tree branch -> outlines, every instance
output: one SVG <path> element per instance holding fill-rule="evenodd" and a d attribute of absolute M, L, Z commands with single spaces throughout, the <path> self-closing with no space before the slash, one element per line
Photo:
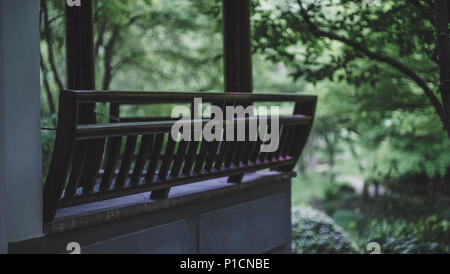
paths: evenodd
<path fill-rule="evenodd" d="M 121 67 L 127 64 L 133 60 L 135 58 L 146 55 L 145 54 L 145 52 L 141 51 L 137 51 L 139 52 L 134 52 L 130 54 L 116 63 L 117 64 L 112 65 L 112 74 L 114 75 L 117 70 Z"/>
<path fill-rule="evenodd" d="M 111 82 L 112 80 L 112 60 L 114 51 L 114 47 L 120 31 L 120 27 L 118 26 L 114 26 L 111 36 L 105 48 L 105 53 L 103 65 L 104 69 L 103 85 L 102 86 L 103 90 L 108 90 Z"/>
<path fill-rule="evenodd" d="M 107 43 L 105 47 L 105 53 L 103 61 L 104 73 L 102 86 L 103 90 L 108 90 L 110 86 L 114 74 L 113 70 L 117 67 L 117 63 L 114 67 L 112 64 L 112 60 L 114 55 L 114 50 L 116 43 L 119 38 L 121 28 L 130 26 L 138 20 L 138 19 L 144 15 L 138 15 L 131 17 L 125 25 L 126 26 L 120 25 L 122 26 L 116 25 L 113 26 L 111 36 Z M 100 47 L 100 44 L 96 45 L 96 46 Z M 103 39 L 104 32 L 101 38 Z M 100 43 L 101 41 L 97 41 Z"/>
<path fill-rule="evenodd" d="M 48 60 L 50 64 L 50 67 L 54 76 L 55 81 L 57 85 L 60 90 L 64 89 L 64 86 L 59 75 L 54 57 L 53 47 L 53 43 L 52 30 L 51 31 L 48 15 L 48 10 L 47 5 L 45 0 L 41 0 L 41 6 L 43 14 L 43 18 L 44 28 L 45 39 L 47 43 L 47 46 Z"/>
<path fill-rule="evenodd" d="M 56 113 L 56 109 L 52 94 L 50 88 L 50 87 L 47 76 L 47 69 L 44 63 L 44 61 L 42 57 L 42 54 L 40 54 L 40 65 L 42 72 L 42 76 L 44 87 L 45 92 L 46 96 L 49 106 L 50 114 L 52 115 Z"/>
<path fill-rule="evenodd" d="M 305 21 L 312 34 L 318 37 L 323 37 L 340 42 L 362 53 L 371 59 L 384 63 L 392 67 L 406 76 L 416 83 L 425 93 L 440 118 L 447 133 L 450 138 L 450 120 L 441 103 L 437 97 L 422 78 L 414 71 L 405 65 L 393 58 L 371 51 L 362 45 L 354 41 L 338 35 L 337 34 L 324 31 L 315 26 L 311 21 L 307 12 L 302 5 L 301 0 L 297 0 L 299 5 L 301 15 Z"/>
<path fill-rule="evenodd" d="M 100 24 L 98 31 L 98 33 L 94 48 L 94 52 L 96 57 L 98 56 L 100 47 L 103 45 L 104 37 L 104 35 L 106 31 L 106 22 L 104 22 Z"/>

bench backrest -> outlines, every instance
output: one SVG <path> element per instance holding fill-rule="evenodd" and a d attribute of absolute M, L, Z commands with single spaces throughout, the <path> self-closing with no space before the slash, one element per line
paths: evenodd
<path fill-rule="evenodd" d="M 60 94 L 58 124 L 53 156 L 44 187 L 44 221 L 49 222 L 53 220 L 57 209 L 92 202 L 144 192 L 152 191 L 152 199 L 166 198 L 171 187 L 218 177 L 230 176 L 236 178 L 245 173 L 263 169 L 291 170 L 295 165 L 308 138 L 312 124 L 317 100 L 315 96 L 291 94 L 208 93 L 152 92 L 126 92 L 80 91 L 62 90 Z M 195 98 L 201 98 L 203 102 L 221 107 L 241 105 L 246 106 L 259 102 L 295 102 L 293 113 L 279 118 L 280 144 L 275 152 L 261 152 L 262 141 L 250 141 L 247 133 L 245 141 L 217 141 L 207 142 L 203 137 L 198 141 L 177 141 L 170 137 L 170 132 L 176 120 L 165 117 L 121 117 L 119 109 L 123 105 L 147 105 L 167 103 L 192 104 Z M 110 115 L 110 123 L 83 125 L 78 124 L 79 108 L 82 103 L 109 103 Z M 244 127 L 248 131 L 249 124 L 254 117 L 247 117 L 244 123 L 225 123 L 224 132 L 230 127 Z M 203 125 L 209 121 L 203 118 L 192 123 Z"/>

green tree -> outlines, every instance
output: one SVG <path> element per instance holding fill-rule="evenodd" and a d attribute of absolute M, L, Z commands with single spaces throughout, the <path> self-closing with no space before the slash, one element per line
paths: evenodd
<path fill-rule="evenodd" d="M 384 179 L 411 173 L 425 173 L 431 178 L 443 178 L 445 173 L 449 173 L 450 160 L 446 152 L 449 148 L 450 120 L 438 95 L 439 73 L 437 61 L 433 6 L 431 1 L 399 1 L 381 0 L 378 6 L 370 5 L 377 1 L 325 0 L 280 0 L 275 7 L 266 8 L 262 5 L 256 7 L 254 13 L 253 36 L 255 50 L 275 62 L 284 62 L 290 69 L 290 74 L 294 80 L 320 84 L 326 79 L 335 83 L 335 87 L 330 87 L 325 99 L 319 100 L 319 109 L 327 108 L 328 116 L 317 116 L 316 129 L 324 129 L 328 124 L 327 135 L 340 129 L 357 136 L 358 142 L 365 147 L 364 161 L 373 167 L 365 169 L 373 176 L 377 174 Z M 346 82 L 347 88 L 336 84 Z"/>

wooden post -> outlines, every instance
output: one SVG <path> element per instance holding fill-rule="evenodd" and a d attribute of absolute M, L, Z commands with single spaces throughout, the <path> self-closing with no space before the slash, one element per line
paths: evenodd
<path fill-rule="evenodd" d="M 81 0 L 79 5 L 69 5 L 66 1 L 66 54 L 67 76 L 67 85 L 68 89 L 79 90 L 95 90 L 95 62 L 93 37 L 92 0 Z M 75 148 L 76 156 L 72 161 L 72 169 L 79 170 L 71 179 L 73 187 L 84 186 L 94 186 L 102 160 L 103 154 L 103 148 L 105 140 L 101 140 L 81 142 L 77 143 Z M 89 124 L 96 123 L 95 103 L 83 103 L 78 105 L 78 124 Z M 84 151 L 84 153 L 77 152 Z"/>
<path fill-rule="evenodd" d="M 440 90 L 442 98 L 444 110 L 445 110 L 447 114 L 447 118 L 450 117 L 450 61 L 449 20 L 449 5 L 448 0 L 436 0 L 435 3 L 436 35 L 437 35 L 437 49 L 439 62 L 440 74 Z"/>
<path fill-rule="evenodd" d="M 253 87 L 252 82 L 251 42 L 250 17 L 250 0 L 223 0 L 223 14 L 224 36 L 224 78 L 225 92 L 252 92 Z M 231 183 L 240 183 L 243 177 L 243 173 L 238 175 L 230 176 L 228 180 Z M 237 153 L 243 149 L 244 145 L 238 143 Z M 232 159 L 235 156 L 231 155 Z"/>
<path fill-rule="evenodd" d="M 224 35 L 224 76 L 225 92 L 252 92 L 252 70 L 251 53 L 250 30 L 250 0 L 223 0 L 223 13 Z"/>
<path fill-rule="evenodd" d="M 68 89 L 81 90 L 95 90 L 94 50 L 93 45 L 92 0 L 81 0 L 81 6 L 70 6 L 66 3 L 66 45 L 67 85 Z M 96 118 L 95 111 L 95 105 L 91 104 L 81 104 L 79 111 L 79 124 L 94 123 Z"/>

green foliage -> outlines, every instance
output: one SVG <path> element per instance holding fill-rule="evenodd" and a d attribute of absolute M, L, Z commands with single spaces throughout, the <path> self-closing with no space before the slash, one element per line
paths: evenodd
<path fill-rule="evenodd" d="M 293 74 L 295 78 L 304 77 L 309 81 L 318 81 L 328 78 L 344 79 L 352 83 L 358 84 L 369 81 L 379 79 L 378 74 L 384 69 L 377 63 L 371 63 L 367 66 L 365 53 L 358 49 L 362 48 L 388 56 L 393 56 L 416 63 L 415 69 L 430 75 L 429 67 L 424 65 L 433 64 L 433 71 L 437 76 L 437 66 L 434 62 L 435 58 L 434 47 L 435 39 L 433 21 L 433 7 L 429 1 L 392 1 L 384 0 L 381 6 L 370 6 L 364 1 L 351 1 L 345 0 L 333 1 L 314 0 L 316 1 L 275 1 L 275 7 L 266 8 L 262 5 L 256 8 L 257 12 L 254 22 L 254 41 L 255 49 L 266 53 L 270 59 L 278 61 L 288 61 L 295 64 Z M 334 36 L 342 37 L 351 41 L 349 43 L 343 43 Z M 302 51 L 297 50 L 299 45 L 303 47 Z M 366 69 L 360 70 L 362 64 Z"/>
<path fill-rule="evenodd" d="M 352 237 L 360 248 L 357 252 L 366 253 L 365 247 L 371 242 L 376 242 L 380 244 L 382 253 L 450 253 L 450 213 L 448 200 L 440 196 L 429 197 L 400 189 L 386 193 L 381 197 L 364 200 L 345 184 L 335 185 L 331 184 L 324 188 L 324 195 L 319 204 L 330 217 Z"/>
<path fill-rule="evenodd" d="M 306 174 L 302 174 L 292 179 L 292 204 L 295 206 L 306 206 L 310 204 L 312 196 L 316 199 L 323 199 L 325 191 L 326 191 L 331 183 L 328 179 L 323 177 L 318 174 L 310 173 Z"/>
<path fill-rule="evenodd" d="M 302 207 L 294 207 L 292 210 L 292 225 L 293 229 L 292 236 L 292 241 L 293 249 L 297 254 L 326 253 L 351 253 L 355 251 L 355 246 L 344 231 L 329 217 L 319 211 L 310 208 Z"/>
<path fill-rule="evenodd" d="M 216 19 L 217 10 L 220 5 L 214 4 L 209 1 L 200 1 L 126 0 L 95 0 L 93 4 L 94 37 L 96 57 L 96 89 L 135 90 L 188 90 L 197 91 L 222 89 L 221 68 L 222 45 L 220 29 L 220 20 Z M 57 73 L 64 81 L 65 69 L 64 42 L 65 38 L 64 21 L 64 8 L 62 2 L 58 0 L 47 0 L 49 20 L 48 27 L 53 41 L 48 40 L 49 36 L 45 31 L 45 25 L 42 21 L 42 53 L 46 66 L 49 70 L 49 53 L 45 50 L 49 45 L 54 49 L 52 57 L 56 60 L 57 68 L 52 74 Z M 58 88 L 51 77 L 50 81 L 53 92 Z"/>
<path fill-rule="evenodd" d="M 437 98 L 438 69 L 435 48 L 433 7 L 430 1 L 382 1 L 381 6 L 369 6 L 366 1 L 301 1 L 261 1 L 255 8 L 253 19 L 254 50 L 274 62 L 284 62 L 292 79 L 313 84 L 305 87 L 305 93 L 319 94 L 318 112 L 310 146 L 318 161 L 330 164 L 330 179 L 335 180 L 336 176 L 332 168 L 338 158 L 351 147 L 351 157 L 358 158 L 360 172 L 366 181 L 393 181 L 411 174 L 424 174 L 427 181 L 443 181 L 450 165 L 450 158 L 448 153 L 450 144 L 434 105 L 430 104 L 430 98 Z M 424 86 L 436 93 L 426 95 Z"/>
<path fill-rule="evenodd" d="M 338 209 L 334 211 L 335 212 L 331 216 L 333 220 L 352 236 L 357 237 L 358 235 L 354 233 L 351 232 L 355 231 L 358 231 L 364 228 L 365 224 L 365 220 L 363 216 L 361 214 L 349 209 Z"/>
<path fill-rule="evenodd" d="M 396 220 L 390 221 L 385 219 L 381 219 L 374 220 L 369 224 L 368 229 L 370 233 L 367 240 L 380 243 L 382 247 L 383 253 L 425 254 L 428 253 L 446 253 L 450 252 L 450 225 L 449 220 L 437 215 L 433 215 L 427 218 L 424 218 L 416 222 L 410 222 L 403 220 Z"/>

